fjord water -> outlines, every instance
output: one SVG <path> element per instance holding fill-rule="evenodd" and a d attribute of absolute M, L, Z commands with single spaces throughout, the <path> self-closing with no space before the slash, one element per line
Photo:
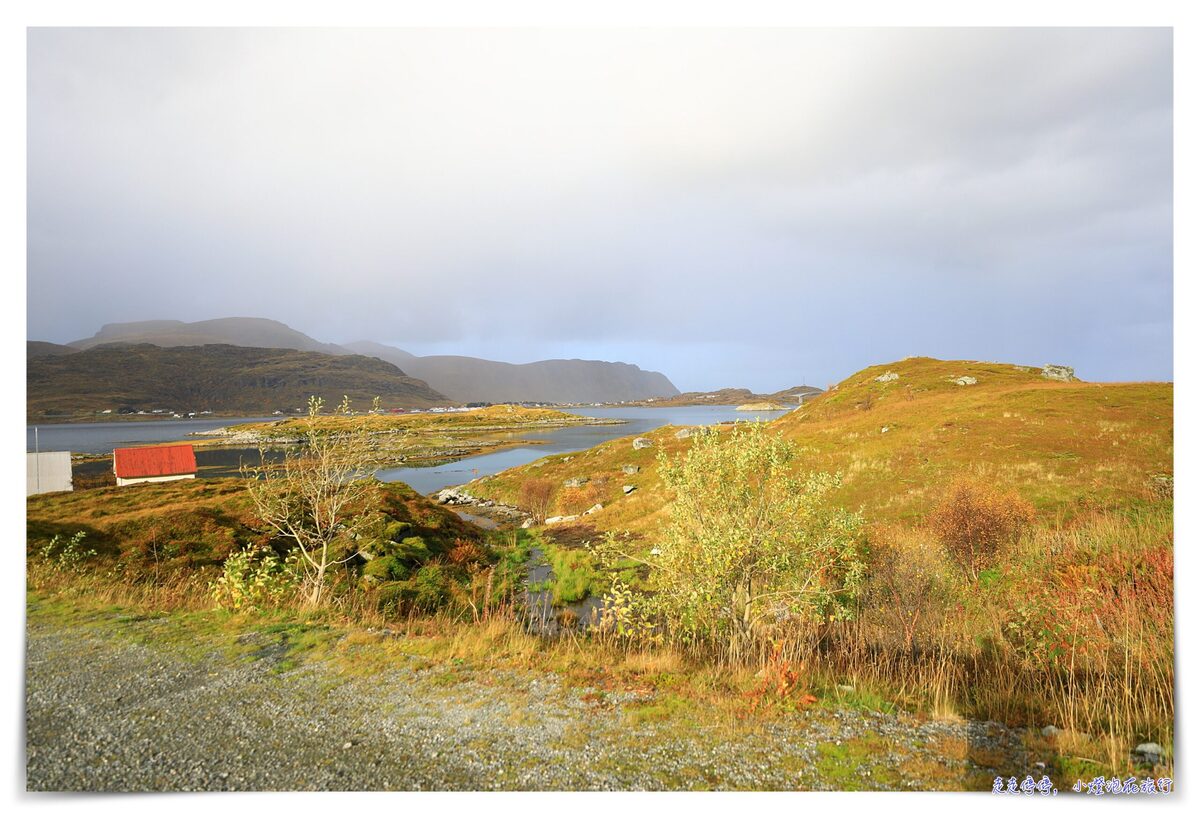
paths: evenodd
<path fill-rule="evenodd" d="M 514 433 L 512 439 L 532 441 L 528 444 L 439 465 L 404 467 L 380 470 L 376 475 L 381 481 L 403 481 L 419 492 L 426 494 L 537 460 L 543 457 L 587 449 L 610 440 L 641 434 L 665 425 L 695 426 L 734 420 L 769 420 L 784 414 L 787 410 L 772 411 L 738 412 L 734 406 L 685 406 L 681 407 L 577 407 L 562 410 L 587 417 L 623 419 L 626 423 L 615 425 L 569 427 L 555 430 Z"/>
<path fill-rule="evenodd" d="M 562 410 L 582 416 L 625 420 L 622 424 L 572 427 L 511 433 L 509 439 L 526 443 L 511 448 L 441 464 L 383 469 L 376 473 L 380 481 L 403 481 L 418 491 L 426 494 L 540 459 L 545 456 L 583 450 L 614 439 L 641 434 L 664 425 L 703 425 L 732 420 L 770 420 L 787 411 L 737 412 L 734 406 L 686 406 L 682 407 L 575 407 Z M 67 450 L 74 453 L 107 454 L 115 447 L 181 441 L 186 441 L 190 433 L 208 431 L 233 424 L 273 420 L 278 418 L 213 418 L 197 419 L 39 425 L 38 446 L 43 451 Z M 201 476 L 229 476 L 237 473 L 240 462 L 257 462 L 258 449 L 199 449 L 196 454 Z M 112 466 L 102 462 L 75 466 L 77 474 L 105 471 Z M 34 450 L 34 426 L 27 427 L 27 451 Z"/>
<path fill-rule="evenodd" d="M 38 425 L 37 429 L 38 447 L 41 451 L 69 451 L 75 454 L 111 454 L 113 447 L 130 446 L 168 442 L 186 441 L 190 434 L 242 423 L 258 422 L 279 419 L 274 417 L 246 417 L 242 418 L 211 417 L 204 419 L 165 419 L 141 421 L 94 422 Z M 27 451 L 34 452 L 35 442 L 34 426 L 27 426 Z"/>

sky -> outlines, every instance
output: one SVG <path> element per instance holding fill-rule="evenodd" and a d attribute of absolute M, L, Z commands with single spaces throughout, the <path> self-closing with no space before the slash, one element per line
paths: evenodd
<path fill-rule="evenodd" d="M 104 323 L 169 318 L 191 321 L 236 315 L 273 318 L 326 342 L 372 339 L 420 354 L 462 354 L 516 362 L 565 357 L 624 361 L 663 372 L 683 391 L 736 386 L 767 392 L 804 382 L 823 387 L 865 367 L 914 355 L 1071 366 L 1087 380 L 1172 380 L 1172 36 L 1169 29 L 31 29 L 28 38 L 28 338 L 62 343 L 90 336 Z"/>

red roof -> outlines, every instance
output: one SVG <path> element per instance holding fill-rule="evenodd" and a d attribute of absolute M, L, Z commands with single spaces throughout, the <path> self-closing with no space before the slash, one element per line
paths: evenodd
<path fill-rule="evenodd" d="M 114 472 L 118 478 L 138 478 L 194 474 L 197 470 L 195 455 L 192 445 L 175 445 L 171 446 L 127 448 L 114 448 Z"/>

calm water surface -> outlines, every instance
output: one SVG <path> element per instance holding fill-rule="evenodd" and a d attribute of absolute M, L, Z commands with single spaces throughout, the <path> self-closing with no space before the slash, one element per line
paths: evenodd
<path fill-rule="evenodd" d="M 736 412 L 734 406 L 689 406 L 685 407 L 581 407 L 562 410 L 575 414 L 592 417 L 625 419 L 626 423 L 618 425 L 571 427 L 528 434 L 517 434 L 513 438 L 542 441 L 535 445 L 525 445 L 456 461 L 449 464 L 386 469 L 376 473 L 381 481 L 404 481 L 418 491 L 426 494 L 537 460 L 545 456 L 583 450 L 614 439 L 641 434 L 664 425 L 701 425 L 733 420 L 774 419 L 788 410 L 769 412 Z"/>
<path fill-rule="evenodd" d="M 581 407 L 562 410 L 582 416 L 621 419 L 627 422 L 619 425 L 572 427 L 509 435 L 512 440 L 530 442 L 512 448 L 442 464 L 382 469 L 376 475 L 383 481 L 402 481 L 425 494 L 528 463 L 546 456 L 583 450 L 614 439 L 641 434 L 664 425 L 701 425 L 733 420 L 773 419 L 788 411 L 760 412 L 736 412 L 734 406 L 691 406 L 687 407 Z M 42 451 L 68 450 L 74 453 L 109 454 L 114 447 L 187 440 L 189 433 L 210 430 L 234 424 L 278 419 L 271 417 L 253 418 L 224 418 L 45 425 L 38 427 L 38 444 Z M 257 449 L 199 449 L 196 454 L 201 476 L 224 476 L 236 473 L 240 462 L 257 462 Z M 111 470 L 109 463 L 76 466 L 77 473 Z M 34 426 L 27 428 L 27 451 L 34 450 Z"/>
<path fill-rule="evenodd" d="M 234 418 L 225 417 L 202 419 L 167 419 L 151 421 L 104 422 L 42 425 L 37 426 L 38 447 L 42 451 L 69 451 L 73 453 L 110 454 L 113 448 L 117 447 L 186 440 L 191 432 L 209 431 L 229 425 L 278 419 L 278 417 L 256 417 Z M 35 441 L 34 426 L 27 426 L 27 451 L 34 451 Z"/>

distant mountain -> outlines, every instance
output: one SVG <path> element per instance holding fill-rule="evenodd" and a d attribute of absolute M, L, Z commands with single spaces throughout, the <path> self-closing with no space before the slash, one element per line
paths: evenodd
<path fill-rule="evenodd" d="M 242 347 L 296 350 L 342 356 L 356 354 L 372 356 L 395 365 L 412 377 L 426 381 L 430 387 L 457 402 L 541 402 L 564 403 L 616 402 L 677 395 L 678 391 L 664 374 L 643 370 L 632 364 L 579 360 L 548 360 L 525 364 L 512 364 L 460 356 L 415 356 L 400 349 L 370 341 L 341 345 L 323 343 L 280 322 L 268 319 L 239 317 L 192 322 L 161 320 L 106 324 L 93 337 L 72 342 L 69 346 L 83 351 L 107 344 L 151 344 L 166 348 L 224 344 Z M 26 355 L 34 358 L 33 348 Z"/>
<path fill-rule="evenodd" d="M 37 341 L 27 341 L 27 360 L 33 358 L 71 354 L 78 352 L 78 349 L 69 346 L 57 344 L 51 342 Z"/>
<path fill-rule="evenodd" d="M 458 401 L 582 403 L 630 401 L 655 396 L 670 396 L 678 394 L 676 387 L 661 373 L 643 370 L 632 364 L 584 360 L 549 360 L 523 364 L 513 364 L 460 356 L 415 356 L 403 350 L 374 342 L 362 341 L 343 345 L 348 349 L 366 355 L 372 355 L 401 367 L 411 375 L 427 381 L 432 387 Z"/>
<path fill-rule="evenodd" d="M 107 343 L 152 344 L 162 347 L 197 346 L 208 344 L 228 344 L 236 346 L 277 349 L 288 349 L 339 355 L 351 354 L 351 351 L 333 344 L 322 343 L 278 321 L 260 318 L 233 317 L 187 323 L 174 320 L 159 320 L 106 324 L 93 337 L 72 342 L 68 345 L 80 349 L 87 349 Z"/>
<path fill-rule="evenodd" d="M 204 411 L 253 414 L 304 407 L 310 395 L 322 396 L 331 409 L 347 394 L 356 409 L 367 409 L 376 395 L 384 408 L 421 408 L 448 403 L 446 397 L 393 365 L 373 357 L 215 344 L 166 348 L 148 344 L 99 346 L 73 354 L 36 356 L 27 361 L 27 414 L 31 419 L 111 409 L 115 413 L 124 408 L 140 410 Z"/>

